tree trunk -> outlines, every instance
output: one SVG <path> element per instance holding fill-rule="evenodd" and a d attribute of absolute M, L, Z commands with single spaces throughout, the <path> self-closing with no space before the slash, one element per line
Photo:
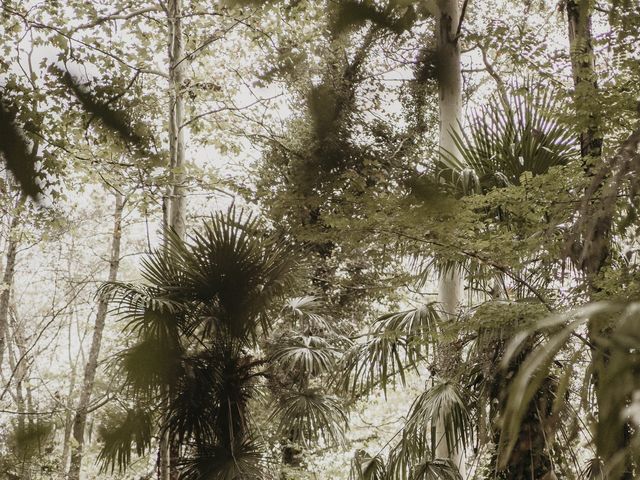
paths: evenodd
<path fill-rule="evenodd" d="M 460 16 L 457 0 L 437 0 L 437 24 L 436 29 L 437 41 L 436 64 L 438 75 L 439 113 L 440 118 L 439 131 L 439 147 L 441 151 L 457 157 L 458 152 L 451 132 L 458 130 L 461 119 L 462 87 L 460 50 L 457 33 Z M 445 318 L 454 319 L 462 299 L 463 288 L 461 271 L 457 266 L 440 272 L 438 291 L 438 299 Z M 436 457 L 452 459 L 464 476 L 464 451 L 450 451 L 444 438 L 444 426 L 438 418 L 435 425 L 436 447 Z M 443 378 L 447 377 L 447 371 L 456 363 L 458 355 L 455 349 L 451 349 L 449 345 L 444 345 L 436 353 L 438 368 L 437 374 Z"/>
<path fill-rule="evenodd" d="M 2 281 L 2 290 L 0 294 L 0 369 L 3 362 L 5 346 L 5 341 L 7 337 L 9 318 L 10 299 L 14 276 L 18 242 L 16 235 L 17 230 L 21 222 L 20 216 L 20 212 L 27 198 L 23 194 L 15 207 L 15 212 L 11 222 L 8 235 L 6 255 L 5 256 L 5 266 Z"/>
<path fill-rule="evenodd" d="M 184 51 L 182 29 L 182 0 L 168 0 L 169 46 L 169 92 L 170 100 L 169 123 L 169 141 L 171 198 L 169 204 L 169 226 L 174 229 L 180 238 L 185 238 L 185 189 L 184 184 L 185 180 L 184 169 L 185 164 L 184 117 L 184 95 L 182 91 L 184 79 L 184 69 L 186 61 Z"/>
<path fill-rule="evenodd" d="M 185 103 L 183 91 L 184 75 L 184 70 L 187 60 L 184 51 L 182 28 L 182 0 L 167 0 L 168 34 L 169 80 L 169 114 L 168 119 L 170 180 L 167 190 L 169 194 L 163 203 L 164 215 L 164 231 L 173 230 L 179 238 L 184 239 L 186 234 L 186 216 L 185 179 L 184 171 L 185 165 L 184 114 Z M 179 445 L 169 437 L 168 432 L 162 432 L 160 440 L 158 456 L 159 464 L 159 479 L 164 480 L 172 480 L 177 479 L 178 475 L 175 465 L 179 456 Z"/>
<path fill-rule="evenodd" d="M 108 309 L 108 303 L 106 299 L 99 299 L 92 341 L 84 373 L 83 385 L 73 423 L 73 437 L 75 442 L 72 448 L 68 480 L 79 480 L 84 438 L 84 433 L 89 405 L 93 390 L 101 346 L 103 332 Z M 116 282 L 120 260 L 122 216 L 124 200 L 121 194 L 117 193 L 115 199 L 114 221 L 110 255 L 108 281 Z"/>
<path fill-rule="evenodd" d="M 601 167 L 603 139 L 601 129 L 602 120 L 597 103 L 598 93 L 597 77 L 591 25 L 592 2 L 585 0 L 567 0 L 566 7 L 571 63 L 575 90 L 574 101 L 580 133 L 581 155 L 585 171 L 590 176 L 594 176 L 597 168 Z M 626 404 L 626 399 L 615 398 L 611 395 L 616 390 L 601 380 L 608 375 L 608 351 L 599 339 L 608 335 L 610 330 L 609 317 L 600 315 L 589 320 L 588 333 L 592 346 L 592 365 L 594 389 L 598 410 L 595 439 L 596 455 L 603 463 L 610 480 L 630 479 L 634 478 L 630 457 L 627 451 L 629 440 L 629 424 L 621 419 L 620 411 Z M 597 297 L 599 290 L 596 281 L 609 260 L 610 253 L 612 218 L 605 215 L 600 215 L 597 222 L 592 222 L 591 231 L 585 233 L 585 243 L 580 261 L 582 269 L 589 283 L 592 296 Z"/>

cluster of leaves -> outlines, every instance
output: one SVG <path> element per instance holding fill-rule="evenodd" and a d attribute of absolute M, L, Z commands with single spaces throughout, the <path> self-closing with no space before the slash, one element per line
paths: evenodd
<path fill-rule="evenodd" d="M 260 399 L 267 386 L 286 378 L 286 387 L 275 390 L 272 419 L 279 422 L 278 434 L 305 445 L 321 436 L 330 441 L 340 440 L 346 421 L 344 411 L 333 397 L 321 394 L 309 386 L 309 380 L 332 367 L 336 353 L 319 334 L 318 325 L 328 326 L 319 315 L 307 309 L 316 304 L 314 299 L 293 300 L 288 306 L 304 326 L 299 335 L 289 335 L 288 342 L 279 342 L 267 356 L 260 356 L 259 340 L 271 332 L 279 317 L 274 307 L 293 286 L 300 259 L 283 240 L 267 233 L 259 219 L 230 211 L 226 214 L 217 214 L 185 242 L 170 232 L 166 237 L 166 245 L 143 261 L 144 284 L 106 284 L 102 292 L 115 301 L 117 313 L 125 321 L 132 345 L 120 354 L 117 365 L 124 380 L 123 387 L 136 407 L 101 429 L 103 447 L 100 457 L 104 469 L 127 468 L 133 446 L 138 455 L 146 453 L 154 435 L 166 435 L 179 450 L 179 469 L 184 478 L 228 478 L 239 475 L 245 478 L 264 478 L 269 475 L 269 460 L 252 415 L 252 405 Z M 147 412 L 134 422 L 129 419 L 137 411 Z"/>

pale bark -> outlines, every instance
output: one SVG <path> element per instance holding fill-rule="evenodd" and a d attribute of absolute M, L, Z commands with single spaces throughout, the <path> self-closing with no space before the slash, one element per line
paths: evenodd
<path fill-rule="evenodd" d="M 7 242 L 7 247 L 5 257 L 5 266 L 2 278 L 2 290 L 0 294 L 0 369 L 3 362 L 5 346 L 9 322 L 9 310 L 11 293 L 15 270 L 18 242 L 16 235 L 19 226 L 21 222 L 20 217 L 20 211 L 25 201 L 25 197 L 22 196 L 15 208 L 15 212 L 10 225 Z"/>
<path fill-rule="evenodd" d="M 171 198 L 169 204 L 169 226 L 174 229 L 181 239 L 185 234 L 185 179 L 184 171 L 185 163 L 184 114 L 185 103 L 182 89 L 184 81 L 184 70 L 187 61 L 184 52 L 182 29 L 182 0 L 169 0 L 167 10 L 169 30 L 169 92 L 170 100 L 169 123 L 168 129 L 169 133 L 169 141 Z"/>
<path fill-rule="evenodd" d="M 26 405 L 24 395 L 23 382 L 27 375 L 26 368 L 26 360 L 19 363 L 20 353 L 16 351 L 17 344 L 16 340 L 15 323 L 12 329 L 7 329 L 6 335 L 7 349 L 7 357 L 11 371 L 15 372 L 14 379 L 15 391 L 12 396 L 16 404 L 18 415 L 18 428 L 22 430 L 25 426 L 24 419 L 25 421 Z"/>
<path fill-rule="evenodd" d="M 84 434 L 89 406 L 93 391 L 101 347 L 104 328 L 108 310 L 108 302 L 104 297 L 98 301 L 98 305 L 90 350 L 85 368 L 82 389 L 73 422 L 73 437 L 75 441 L 71 453 L 71 461 L 68 476 L 69 480 L 79 480 L 84 442 Z M 115 197 L 115 205 L 113 229 L 110 252 L 108 282 L 116 282 L 120 261 L 122 217 L 124 202 L 122 195 L 118 193 Z"/>
<path fill-rule="evenodd" d="M 184 112 L 185 104 L 183 88 L 184 80 L 184 70 L 188 60 L 185 56 L 182 29 L 182 12 L 183 4 L 182 0 L 167 0 L 168 32 L 169 80 L 169 110 L 168 123 L 170 167 L 170 179 L 163 205 L 165 231 L 172 229 L 180 239 L 184 239 L 186 232 L 186 208 L 185 185 L 185 139 Z M 159 451 L 159 479 L 164 480 L 172 480 L 177 478 L 176 467 L 171 465 L 177 461 L 178 447 L 165 431 L 160 438 Z"/>
<path fill-rule="evenodd" d="M 436 4 L 437 8 L 437 25 L 436 29 L 437 41 L 436 64 L 438 75 L 439 113 L 440 118 L 439 131 L 439 143 L 440 151 L 457 157 L 459 153 L 451 133 L 458 130 L 462 112 L 462 84 L 460 50 L 457 36 L 460 13 L 457 0 L 438 0 Z M 463 278 L 461 270 L 456 266 L 441 272 L 438 287 L 438 299 L 445 317 L 451 319 L 455 317 L 462 301 L 463 287 Z M 464 452 L 460 449 L 454 452 L 450 451 L 444 437 L 444 426 L 439 419 L 435 426 L 437 442 L 435 455 L 440 458 L 450 458 L 459 468 L 464 476 Z M 456 354 L 446 345 L 435 354 L 439 357 L 439 376 L 446 377 L 447 364 L 456 362 Z"/>

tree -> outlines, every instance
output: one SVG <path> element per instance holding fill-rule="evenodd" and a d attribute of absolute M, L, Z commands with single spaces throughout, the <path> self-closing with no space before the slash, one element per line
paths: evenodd
<path fill-rule="evenodd" d="M 434 445 L 446 443 L 448 451 L 469 445 L 474 436 L 486 444 L 501 444 L 500 430 L 497 426 L 505 407 L 505 397 L 501 390 L 508 381 L 509 373 L 499 373 L 498 363 L 510 337 L 517 334 L 519 319 L 529 317 L 528 321 L 543 317 L 548 308 L 543 299 L 530 298 L 535 287 L 527 282 L 515 291 L 515 298 L 505 297 L 508 280 L 518 282 L 524 277 L 536 282 L 525 271 L 531 268 L 533 254 L 522 248 L 516 250 L 517 261 L 511 260 L 509 265 L 521 264 L 523 271 L 516 274 L 496 261 L 484 259 L 482 255 L 456 248 L 459 232 L 447 232 L 443 235 L 425 239 L 425 243 L 437 243 L 467 258 L 465 263 L 458 262 L 479 281 L 482 275 L 502 275 L 500 287 L 505 293 L 490 300 L 475 311 L 453 321 L 433 305 L 383 317 L 370 331 L 371 339 L 363 345 L 356 346 L 344 366 L 348 388 L 368 390 L 379 384 L 383 387 L 397 374 L 404 381 L 405 370 L 422 362 L 429 364 L 436 379 L 414 403 L 408 416 L 402 438 L 387 460 L 393 475 L 409 475 L 412 468 L 425 459 L 445 461 Z M 436 175 L 447 180 L 450 192 L 472 202 L 470 207 L 483 222 L 491 224 L 489 231 L 506 230 L 510 236 L 527 237 L 522 228 L 538 228 L 538 221 L 524 220 L 509 206 L 500 190 L 516 191 L 533 178 L 543 179 L 552 170 L 570 164 L 578 155 L 570 133 L 553 116 L 563 108 L 555 97 L 532 86 L 522 87 L 516 85 L 511 91 L 505 90 L 472 116 L 467 130 L 452 134 L 458 156 L 443 152 L 443 167 Z M 526 404 L 531 421 L 524 429 L 517 449 L 528 454 L 509 457 L 498 467 L 497 454 L 492 457 L 493 471 L 501 467 L 504 477 L 545 475 L 551 468 L 547 447 L 545 417 L 541 405 L 550 405 L 554 387 L 551 382 L 539 391 L 541 403 Z M 444 365 L 448 376 L 442 377 L 442 357 L 438 358 L 438 349 L 465 351 L 471 341 L 476 345 L 457 361 Z M 469 412 L 474 412 L 480 420 L 472 427 Z M 439 434 L 429 427 L 436 422 L 443 424 Z M 570 212 L 564 212 L 558 221 L 565 221 Z M 551 266 L 541 264 L 539 275 Z M 539 215 L 550 215 L 545 205 Z M 487 201 L 473 202 L 485 196 Z M 430 357 L 428 346 L 434 346 Z M 494 194 L 498 203 L 489 199 Z M 517 437 L 521 431 L 510 432 Z M 477 229 L 473 235 L 482 236 Z"/>
<path fill-rule="evenodd" d="M 276 318 L 271 307 L 291 288 L 298 258 L 282 240 L 264 233 L 257 218 L 239 216 L 232 210 L 226 214 L 217 214 L 185 242 L 174 233 L 168 232 L 165 247 L 151 255 L 143 264 L 146 285 L 108 284 L 103 289 L 115 299 L 120 313 L 127 322 L 125 329 L 132 335 L 132 346 L 120 354 L 119 364 L 124 376 L 124 384 L 134 403 L 121 424 L 117 422 L 102 430 L 103 446 L 101 457 L 104 468 L 126 468 L 133 445 L 140 455 L 149 449 L 154 422 L 158 422 L 157 432 L 176 439 L 179 450 L 179 472 L 186 478 L 222 478 L 226 475 L 243 475 L 249 478 L 265 478 L 267 466 L 252 420 L 251 405 L 261 387 L 267 361 L 254 353 L 260 336 L 271 330 Z M 316 397 L 310 404 L 296 413 L 281 405 L 286 431 L 303 421 L 318 422 L 326 412 Z M 130 422 L 133 415 L 142 415 L 134 426 Z M 157 419 L 150 419 L 150 408 L 157 412 Z M 281 362 L 284 357 L 276 355 L 274 361 Z M 316 428 L 326 428 L 321 424 L 313 423 Z M 296 395 L 290 401 L 301 401 Z"/>
<path fill-rule="evenodd" d="M 69 480 L 78 480 L 80 476 L 80 471 L 82 459 L 82 451 L 85 439 L 85 430 L 89 404 L 92 395 L 100 353 L 103 333 L 108 311 L 108 301 L 104 298 L 100 298 L 97 311 L 91 345 L 85 369 L 81 393 L 73 420 L 73 437 L 75 441 L 71 450 L 71 462 L 68 476 Z M 120 260 L 122 228 L 122 217 L 125 200 L 120 193 L 115 193 L 114 221 L 109 264 L 108 282 L 116 282 L 117 278 Z"/>

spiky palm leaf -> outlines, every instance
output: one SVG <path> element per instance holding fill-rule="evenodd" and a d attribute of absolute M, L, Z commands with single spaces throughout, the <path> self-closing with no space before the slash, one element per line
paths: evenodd
<path fill-rule="evenodd" d="M 256 234 L 261 224 L 257 219 L 250 216 L 244 218 L 232 211 L 226 215 L 218 214 L 199 231 L 190 236 L 187 252 L 183 253 L 179 261 L 185 274 L 184 283 L 181 287 L 183 297 L 204 307 L 201 317 L 209 334 L 214 334 L 224 328 L 224 333 L 243 340 L 255 340 L 258 326 L 264 331 L 270 330 L 273 320 L 266 315 L 274 300 L 283 295 L 291 285 L 297 264 L 297 256 L 285 242 L 277 238 Z"/>
<path fill-rule="evenodd" d="M 98 457 L 102 473 L 110 470 L 113 474 L 116 469 L 121 472 L 125 471 L 130 462 L 133 449 L 139 457 L 150 449 L 153 429 L 153 420 L 152 413 L 147 409 L 138 408 L 128 410 L 116 420 L 112 418 L 110 422 L 100 427 L 99 435 L 103 445 Z"/>
<path fill-rule="evenodd" d="M 551 167 L 566 164 L 579 155 L 574 133 L 558 121 L 556 113 L 567 109 L 557 92 L 527 82 L 511 89 L 505 102 L 500 96 L 494 96 L 488 103 L 473 114 L 467 127 L 462 126 L 451 133 L 460 156 L 455 156 L 450 152 L 442 152 L 443 170 L 441 174 L 464 193 L 479 193 L 495 187 L 519 184 L 522 173 L 529 172 L 535 175 L 547 173 Z"/>
<path fill-rule="evenodd" d="M 254 360 L 240 352 L 234 351 L 226 345 L 218 345 L 204 352 L 190 356 L 184 360 L 183 373 L 176 384 L 169 401 L 167 428 L 181 443 L 192 442 L 199 444 L 215 444 L 231 448 L 234 442 L 244 439 L 250 431 L 248 402 L 257 395 L 257 379 L 262 373 L 257 369 L 263 362 Z"/>
<path fill-rule="evenodd" d="M 169 387 L 175 384 L 182 371 L 182 363 L 183 349 L 173 343 L 160 342 L 156 339 L 143 337 L 133 346 L 128 348 L 117 355 L 117 361 L 124 377 L 125 385 L 135 397 L 153 397 L 161 394 Z"/>
<path fill-rule="evenodd" d="M 386 480 L 387 476 L 386 466 L 383 458 L 379 455 L 372 457 L 364 450 L 357 450 L 351 462 L 349 480 Z"/>
<path fill-rule="evenodd" d="M 317 311 L 322 308 L 322 303 L 318 297 L 314 296 L 306 296 L 302 297 L 296 297 L 292 298 L 287 301 L 282 311 L 291 313 L 296 321 L 300 323 L 300 327 L 315 332 L 323 332 L 332 330 L 325 317 Z"/>
<path fill-rule="evenodd" d="M 253 359 L 247 352 L 255 347 L 259 332 L 269 330 L 276 316 L 269 315 L 274 301 L 282 296 L 293 281 L 298 259 L 281 239 L 265 235 L 260 220 L 232 210 L 217 214 L 185 242 L 172 232 L 167 234 L 165 247 L 149 255 L 142 265 L 145 285 L 117 283 L 104 286 L 102 293 L 116 301 L 116 309 L 127 323 L 125 328 L 137 341 L 120 355 L 126 386 L 136 399 L 161 401 L 159 429 L 170 433 L 181 441 L 185 449 L 198 451 L 193 463 L 185 466 L 185 475 L 195 475 L 200 471 L 206 471 L 207 478 L 246 478 L 252 470 L 250 463 L 255 460 L 249 422 L 248 403 L 256 394 L 255 381 L 261 362 Z M 105 442 L 102 454 L 103 465 L 122 466 L 129 462 L 132 443 L 140 453 L 148 444 L 138 442 L 134 432 L 121 425 L 113 437 L 105 429 Z M 246 454 L 247 463 L 239 470 L 232 465 L 237 452 Z M 209 453 L 199 448 L 205 446 L 212 449 Z"/>
<path fill-rule="evenodd" d="M 545 86 L 528 81 L 514 86 L 508 91 L 506 99 L 497 94 L 491 97 L 485 106 L 481 107 L 470 116 L 469 125 L 461 125 L 451 131 L 457 153 L 442 151 L 437 176 L 439 182 L 443 181 L 459 195 L 485 193 L 495 187 L 505 187 L 511 185 L 519 185 L 523 174 L 527 171 L 534 176 L 547 173 L 552 167 L 564 165 L 579 157 L 577 135 L 557 120 L 557 113 L 566 111 L 567 107 L 559 93 Z M 463 268 L 469 271 L 469 278 L 487 276 L 487 266 L 473 258 L 448 253 L 440 258 L 418 259 L 421 266 L 420 278 L 422 283 L 428 281 L 433 270 L 446 273 Z"/>
<path fill-rule="evenodd" d="M 279 363 L 281 368 L 285 371 L 294 372 L 298 373 L 306 378 L 312 377 L 331 372 L 339 355 L 339 351 L 330 345 L 328 341 L 322 337 L 311 335 L 297 335 L 290 337 L 281 337 L 275 347 L 270 359 L 271 362 Z"/>
<path fill-rule="evenodd" d="M 436 330 L 438 316 L 435 305 L 432 303 L 409 310 L 382 316 L 372 325 L 365 342 L 356 344 L 346 353 L 341 361 L 342 374 L 340 382 L 343 389 L 354 393 L 369 391 L 379 385 L 384 391 L 390 381 L 394 381 L 397 376 L 404 385 L 406 370 L 425 358 L 430 343 Z"/>
<path fill-rule="evenodd" d="M 416 430 L 410 432 L 403 428 L 401 437 L 397 444 L 390 450 L 389 454 L 387 470 L 389 477 L 395 480 L 410 480 L 413 467 L 427 458 L 432 458 L 432 453 L 430 448 L 429 433 L 426 429 Z"/>
<path fill-rule="evenodd" d="M 279 395 L 279 401 L 273 411 L 271 418 L 278 421 L 278 432 L 284 438 L 288 438 L 295 443 L 306 446 L 323 438 L 327 443 L 336 444 L 344 444 L 344 433 L 348 420 L 343 405 L 334 397 L 312 389 L 301 391 L 290 390 Z"/>
<path fill-rule="evenodd" d="M 461 391 L 461 387 L 450 381 L 444 381 L 436 384 L 420 395 L 412 404 L 405 428 L 410 434 L 419 434 L 420 430 L 430 431 L 435 424 L 443 424 L 444 438 L 432 438 L 431 445 L 436 445 L 440 442 L 445 441 L 449 451 L 454 451 L 460 447 L 465 448 L 469 445 L 473 437 L 473 427 L 469 413 L 468 400 L 468 395 Z"/>
<path fill-rule="evenodd" d="M 184 458 L 179 462 L 180 480 L 267 480 L 272 478 L 269 466 L 269 459 L 265 456 L 264 447 L 253 441 L 238 442 L 232 449 L 215 445 L 201 445 L 194 454 Z"/>
<path fill-rule="evenodd" d="M 582 480 L 606 480 L 607 478 L 606 469 L 601 458 L 595 457 L 588 460 L 584 469 L 580 474 L 579 479 Z"/>
<path fill-rule="evenodd" d="M 412 468 L 411 480 L 463 480 L 458 468 L 456 466 L 450 459 L 426 459 Z"/>

